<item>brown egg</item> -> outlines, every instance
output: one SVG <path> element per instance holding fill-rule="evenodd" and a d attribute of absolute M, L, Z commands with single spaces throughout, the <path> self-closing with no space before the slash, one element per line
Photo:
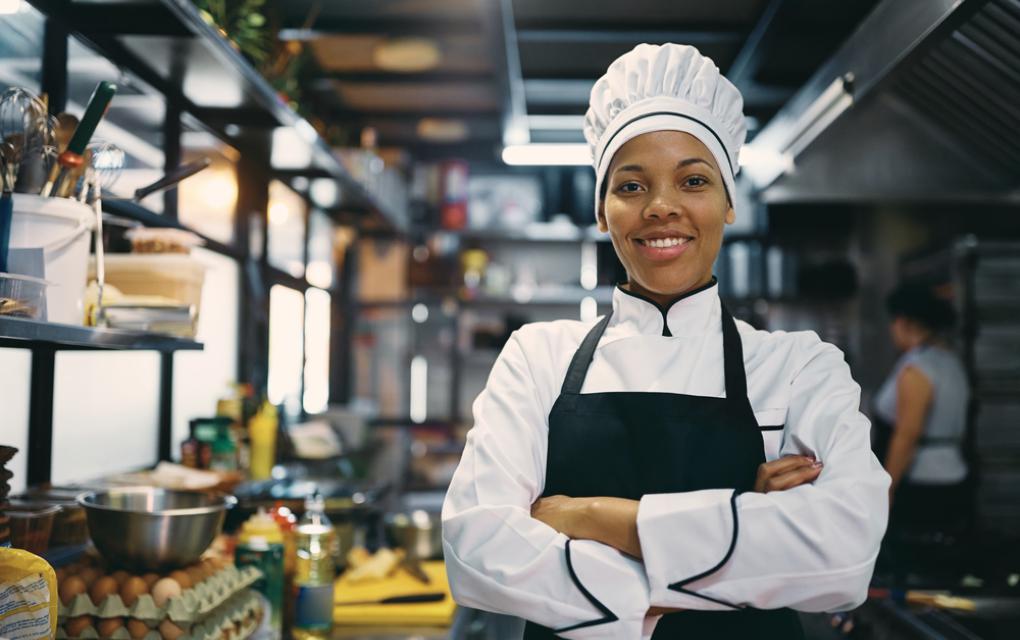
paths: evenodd
<path fill-rule="evenodd" d="M 185 631 L 168 619 L 165 619 L 158 627 L 160 633 L 163 638 L 169 640 L 175 640 L 185 634 Z"/>
<path fill-rule="evenodd" d="M 122 584 L 119 593 L 126 607 L 130 607 L 134 605 L 140 596 L 149 592 L 149 587 L 141 577 L 131 576 Z"/>
<path fill-rule="evenodd" d="M 201 568 L 197 566 L 193 566 L 186 569 L 186 572 L 191 582 L 192 586 L 196 586 L 203 581 L 206 577 Z"/>
<path fill-rule="evenodd" d="M 131 577 L 131 574 L 124 570 L 118 570 L 109 575 L 115 579 L 118 585 L 123 585 L 126 580 Z"/>
<path fill-rule="evenodd" d="M 100 638 L 109 638 L 118 630 L 124 627 L 124 622 L 122 618 L 108 618 L 104 619 L 101 619 L 96 626 L 96 628 Z"/>
<path fill-rule="evenodd" d="M 102 576 L 102 572 L 94 567 L 83 567 L 78 574 L 86 583 L 87 585 L 91 586 L 98 578 Z"/>
<path fill-rule="evenodd" d="M 149 572 L 141 576 L 150 590 L 151 590 L 152 586 L 160 579 L 160 575 L 153 572 Z"/>
<path fill-rule="evenodd" d="M 156 606 L 162 609 L 171 598 L 180 596 L 182 592 L 182 588 L 178 582 L 171 578 L 163 578 L 154 584 L 151 593 Z"/>
<path fill-rule="evenodd" d="M 187 589 L 193 586 L 189 575 L 183 571 L 178 570 L 170 573 L 168 577 L 176 581 L 180 585 L 182 589 Z"/>
<path fill-rule="evenodd" d="M 64 632 L 71 638 L 77 638 L 87 629 L 93 625 L 93 618 L 86 615 L 68 619 L 64 624 Z"/>
<path fill-rule="evenodd" d="M 70 606 L 75 597 L 87 591 L 88 587 L 84 580 L 78 576 L 70 576 L 60 583 L 59 588 L 59 596 L 62 603 L 66 606 Z"/>
<path fill-rule="evenodd" d="M 111 576 L 105 576 L 96 580 L 91 586 L 89 590 L 89 595 L 94 605 L 98 607 L 111 595 L 118 593 L 118 585 L 115 579 Z"/>
<path fill-rule="evenodd" d="M 149 631 L 149 627 L 144 621 L 137 619 L 129 619 L 126 624 L 126 627 L 132 639 L 137 640 L 143 639 Z"/>

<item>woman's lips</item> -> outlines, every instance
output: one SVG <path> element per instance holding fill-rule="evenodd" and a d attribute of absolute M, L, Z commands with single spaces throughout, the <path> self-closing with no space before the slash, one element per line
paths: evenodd
<path fill-rule="evenodd" d="M 640 254 L 650 260 L 655 261 L 664 261 L 673 259 L 681 255 L 688 247 L 693 240 L 689 238 L 673 238 L 669 239 L 650 239 L 646 240 L 636 239 L 633 241 Z"/>

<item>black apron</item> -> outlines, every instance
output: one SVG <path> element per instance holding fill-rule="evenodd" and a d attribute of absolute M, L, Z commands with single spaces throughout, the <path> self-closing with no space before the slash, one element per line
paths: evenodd
<path fill-rule="evenodd" d="M 562 495 L 573 497 L 609 496 L 638 500 L 645 494 L 672 493 L 724 488 L 735 488 L 731 505 L 734 519 L 738 518 L 734 501 L 739 493 L 752 490 L 759 465 L 765 462 L 761 433 L 748 399 L 741 343 L 734 320 L 723 305 L 722 313 L 726 398 L 664 393 L 619 392 L 584 394 L 579 393 L 599 341 L 611 318 L 609 314 L 590 331 L 573 357 L 560 394 L 550 412 L 546 477 L 543 496 Z M 797 615 L 790 609 L 762 610 L 733 606 L 731 611 L 684 611 L 666 615 L 658 622 L 653 639 L 697 640 L 701 638 L 782 638 L 792 640 L 804 637 Z M 567 562 L 574 584 L 603 615 L 597 619 L 554 631 L 528 622 L 524 636 L 526 640 L 548 639 L 566 631 L 616 621 L 616 616 L 581 584 L 570 565 L 568 542 Z M 671 585 L 672 589 L 714 601 L 684 587 L 713 573 L 723 566 L 735 547 L 739 524 L 735 519 L 730 549 L 714 568 Z"/>

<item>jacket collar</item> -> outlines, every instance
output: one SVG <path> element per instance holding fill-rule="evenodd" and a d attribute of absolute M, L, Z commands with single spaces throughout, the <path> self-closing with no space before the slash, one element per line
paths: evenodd
<path fill-rule="evenodd" d="M 669 337 L 696 336 L 719 330 L 719 303 L 717 278 L 713 277 L 711 281 L 704 286 L 681 295 L 667 306 L 661 306 L 654 301 L 639 294 L 627 290 L 621 285 L 614 290 L 613 299 L 613 325 L 630 325 L 637 333 L 649 335 L 659 335 Z"/>

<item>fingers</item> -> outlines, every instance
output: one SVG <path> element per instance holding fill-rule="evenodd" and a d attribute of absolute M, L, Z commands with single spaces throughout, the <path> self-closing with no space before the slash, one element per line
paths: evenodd
<path fill-rule="evenodd" d="M 809 466 L 815 462 L 814 458 L 809 456 L 795 455 L 788 455 L 763 465 L 768 471 L 768 475 L 772 475 L 789 471 L 805 466 Z"/>
<path fill-rule="evenodd" d="M 812 482 L 819 476 L 822 470 L 822 465 L 820 462 L 814 464 L 771 476 L 764 482 L 764 492 L 787 490 L 798 486 Z"/>

